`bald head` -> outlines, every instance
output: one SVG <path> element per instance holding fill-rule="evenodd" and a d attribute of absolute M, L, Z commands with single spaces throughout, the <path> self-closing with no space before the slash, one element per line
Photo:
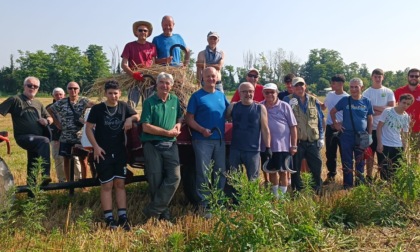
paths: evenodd
<path fill-rule="evenodd" d="M 165 15 L 162 19 L 161 26 L 162 24 L 162 28 L 164 35 L 165 36 L 169 37 L 172 36 L 173 29 L 174 25 L 174 21 L 172 17 L 167 15 Z"/>
<path fill-rule="evenodd" d="M 240 96 L 241 103 L 245 105 L 249 105 L 253 103 L 255 88 L 253 84 L 249 82 L 244 82 L 240 84 L 238 88 Z"/>

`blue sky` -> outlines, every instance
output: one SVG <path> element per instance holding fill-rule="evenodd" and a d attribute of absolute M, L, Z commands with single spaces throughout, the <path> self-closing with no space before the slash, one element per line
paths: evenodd
<path fill-rule="evenodd" d="M 172 15 L 175 20 L 174 32 L 182 35 L 187 45 L 194 53 L 193 58 L 206 46 L 206 35 L 210 30 L 219 32 L 220 38 L 219 46 L 226 54 L 226 65 L 243 66 L 243 54 L 249 51 L 257 53 L 277 50 L 281 48 L 287 52 L 293 52 L 301 64 L 305 62 L 311 49 L 325 48 L 339 51 L 346 64 L 354 62 L 367 64 L 369 70 L 379 67 L 387 71 L 403 70 L 407 67 L 420 67 L 420 35 L 418 27 L 420 20 L 420 1 L 416 0 L 371 0 L 334 1 L 330 0 L 303 0 L 287 1 L 281 0 L 263 1 L 231 1 L 227 0 L 199 1 L 165 1 L 161 0 L 147 1 L 74 0 L 70 1 L 44 0 L 0 0 L 0 32 L 0 67 L 9 65 L 9 57 L 12 53 L 17 59 L 19 50 L 34 52 L 39 49 L 50 53 L 52 44 L 62 44 L 70 46 L 77 46 L 83 51 L 91 44 L 101 45 L 110 58 L 111 48 L 119 47 L 120 53 L 126 43 L 135 39 L 132 33 L 132 22 L 139 20 L 150 21 L 154 27 L 152 37 L 161 33 L 160 21 L 163 15 Z"/>

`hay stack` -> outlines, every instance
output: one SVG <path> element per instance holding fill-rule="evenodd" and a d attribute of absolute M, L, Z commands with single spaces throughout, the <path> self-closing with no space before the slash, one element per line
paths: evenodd
<path fill-rule="evenodd" d="M 179 98 L 183 111 L 185 112 L 190 95 L 201 87 L 196 82 L 195 74 L 187 69 L 178 67 L 168 66 L 154 65 L 149 68 L 143 68 L 139 67 L 134 70 L 140 72 L 144 75 L 150 75 L 156 80 L 159 73 L 164 72 L 174 75 L 174 85 L 172 88 L 172 92 Z M 104 90 L 104 84 L 110 80 L 116 80 L 120 84 L 121 90 L 126 91 L 136 86 L 138 86 L 142 96 L 145 96 L 148 89 L 155 85 L 154 81 L 150 78 L 146 78 L 141 82 L 136 80 L 130 75 L 124 73 L 122 74 L 116 74 L 110 77 L 102 78 L 97 79 L 89 92 L 89 96 L 95 96 L 102 97 Z"/>

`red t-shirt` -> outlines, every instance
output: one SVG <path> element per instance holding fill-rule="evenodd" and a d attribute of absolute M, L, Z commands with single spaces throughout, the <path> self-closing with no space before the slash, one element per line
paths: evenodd
<path fill-rule="evenodd" d="M 257 102 L 260 102 L 264 100 L 265 99 L 263 95 L 263 86 L 259 84 L 256 84 L 253 100 Z M 238 89 L 237 89 L 233 96 L 231 100 L 231 102 L 237 102 L 241 99 L 240 98 L 239 94 Z"/>
<path fill-rule="evenodd" d="M 126 58 L 128 60 L 128 64 L 131 69 L 136 65 L 142 64 L 143 66 L 148 67 L 152 66 L 153 62 L 153 60 L 157 55 L 157 53 L 155 45 L 149 42 L 147 42 L 144 44 L 140 44 L 136 41 L 132 41 L 134 42 L 127 43 L 125 46 L 121 56 L 122 58 Z"/>
<path fill-rule="evenodd" d="M 414 102 L 406 111 L 411 117 L 412 122 L 414 122 L 414 125 L 412 129 L 413 132 L 420 132 L 420 85 L 417 85 L 416 89 L 412 92 L 409 88 L 408 85 L 406 85 L 395 90 L 394 94 L 395 96 L 396 101 L 398 102 L 401 95 L 407 93 L 412 94 L 414 97 Z"/>

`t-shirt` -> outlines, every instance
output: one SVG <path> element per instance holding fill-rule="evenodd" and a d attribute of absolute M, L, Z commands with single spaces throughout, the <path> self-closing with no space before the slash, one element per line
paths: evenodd
<path fill-rule="evenodd" d="M 281 100 L 285 99 L 283 98 L 285 97 L 291 94 L 291 93 L 288 92 L 288 90 L 283 90 L 285 91 L 281 91 L 278 95 L 278 98 Z"/>
<path fill-rule="evenodd" d="M 402 114 L 398 114 L 395 110 L 395 108 L 386 108 L 381 115 L 379 121 L 383 122 L 384 124 L 382 128 L 382 145 L 390 147 L 402 147 L 403 145 L 401 135 L 401 131 L 405 132 L 409 132 L 410 116 L 405 112 Z"/>
<path fill-rule="evenodd" d="M 260 151 L 261 133 L 261 107 L 262 105 L 254 102 L 250 105 L 245 105 L 240 102 L 234 104 L 231 113 L 232 119 L 232 133 L 231 150 L 248 151 L 254 152 L 256 151 Z"/>
<path fill-rule="evenodd" d="M 132 69 L 137 65 L 141 64 L 145 67 L 150 67 L 153 63 L 153 59 L 157 56 L 157 52 L 156 47 L 155 45 L 149 42 L 144 43 L 146 44 L 141 44 L 136 41 L 132 41 L 134 42 L 127 43 L 125 46 L 123 51 L 121 55 L 122 58 L 126 58 L 128 60 L 128 64 L 131 69 Z"/>
<path fill-rule="evenodd" d="M 140 123 L 146 123 L 162 128 L 166 130 L 172 130 L 176 123 L 178 119 L 182 117 L 182 112 L 179 100 L 177 96 L 173 94 L 169 94 L 168 99 L 164 102 L 155 94 L 149 98 L 144 101 L 142 108 L 142 112 L 141 116 Z M 158 135 L 153 135 L 142 131 L 141 140 L 143 142 L 156 140 L 161 141 L 174 141 L 177 139 L 174 137 L 169 137 Z"/>
<path fill-rule="evenodd" d="M 272 152 L 289 152 L 291 139 L 290 136 L 290 127 L 298 125 L 292 109 L 289 104 L 283 101 L 278 100 L 273 107 L 266 107 L 267 111 L 268 121 L 268 125 L 270 132 L 271 140 L 270 144 Z M 261 151 L 265 151 L 265 146 L 264 141 L 261 141 Z M 261 104 L 265 104 L 264 100 Z"/>
<path fill-rule="evenodd" d="M 88 118 L 88 122 L 96 125 L 94 134 L 97 144 L 108 154 L 114 153 L 113 154 L 117 153 L 125 155 L 125 139 L 123 127 L 126 119 L 136 114 L 137 114 L 133 109 L 124 102 L 118 100 L 118 105 L 115 107 L 108 107 L 104 102 L 93 106 L 90 111 Z M 123 113 L 125 111 L 124 121 L 123 119 Z"/>
<path fill-rule="evenodd" d="M 341 99 L 335 106 L 337 111 L 343 111 L 343 123 L 342 123 L 345 132 L 349 132 L 353 134 L 354 131 L 358 132 L 359 131 L 367 131 L 367 115 L 373 115 L 373 109 L 371 103 L 369 99 L 363 96 L 359 100 L 355 100 L 349 96 Z M 351 119 L 350 115 L 349 102 L 349 98 L 351 105 L 351 111 L 353 118 L 355 130 L 353 128 Z"/>
<path fill-rule="evenodd" d="M 409 85 L 406 85 L 395 90 L 395 98 L 398 102 L 401 95 L 407 93 L 411 94 L 414 96 L 414 100 L 413 104 L 405 111 L 410 115 L 411 119 L 411 120 L 414 124 L 412 130 L 414 132 L 420 132 L 420 85 L 416 85 L 418 86 L 412 92 L 409 88 Z"/>
<path fill-rule="evenodd" d="M 10 97 L 0 104 L 0 113 L 5 117 L 7 113 L 11 113 L 13 125 L 13 130 L 15 138 L 21 135 L 32 134 L 40 136 L 43 135 L 43 126 L 38 122 L 39 118 L 47 118 L 49 114 L 44 107 L 41 102 L 35 99 L 29 100 L 25 95 L 21 94 L 22 95 L 18 95 Z"/>
<path fill-rule="evenodd" d="M 324 103 L 328 110 L 327 119 L 326 123 L 329 125 L 332 125 L 333 123 L 329 112 L 330 112 L 341 98 L 349 96 L 346 92 L 341 93 L 343 94 L 338 95 L 333 91 L 328 93 L 324 101 Z M 342 122 L 343 120 L 343 115 L 342 111 L 340 111 L 336 113 L 336 118 L 338 122 Z"/>
<path fill-rule="evenodd" d="M 75 118 L 80 118 L 88 104 L 89 100 L 85 97 L 79 97 L 76 103 L 69 105 L 69 98 L 65 98 L 58 101 L 53 104 L 50 108 L 60 121 L 61 125 L 61 134 L 59 140 L 60 142 L 72 144 L 80 143 L 77 132 L 81 130 L 83 126 L 79 126 L 75 124 Z M 70 106 L 72 106 L 76 114 L 74 114 Z"/>
<path fill-rule="evenodd" d="M 226 110 L 229 105 L 225 95 L 221 92 L 217 90 L 215 92 L 211 93 L 206 92 L 203 88 L 193 93 L 189 100 L 187 108 L 187 112 L 194 115 L 194 119 L 198 124 L 207 129 L 211 129 L 215 127 L 219 128 L 222 136 L 215 132 L 208 138 L 206 138 L 200 133 L 192 129 L 192 139 L 204 140 L 207 139 L 217 140 L 221 138 L 224 139 L 225 127 L 225 114 Z"/>
<path fill-rule="evenodd" d="M 394 94 L 392 90 L 386 87 L 382 86 L 381 88 L 377 89 L 370 87 L 364 91 L 362 95 L 367 98 L 370 99 L 372 107 L 375 106 L 387 106 L 389 101 L 395 101 L 395 99 Z M 376 130 L 378 122 L 379 122 L 380 115 L 374 115 L 373 118 L 373 130 Z"/>
<path fill-rule="evenodd" d="M 260 102 L 264 100 L 265 99 L 263 95 L 263 86 L 259 84 L 256 84 L 255 89 L 253 100 L 257 102 Z M 237 89 L 234 94 L 231 100 L 231 102 L 236 102 L 240 101 L 240 99 L 239 90 Z"/>
<path fill-rule="evenodd" d="M 176 44 L 179 44 L 185 47 L 186 47 L 186 45 L 182 37 L 178 34 L 172 34 L 172 36 L 168 37 L 163 34 L 161 34 L 155 37 L 154 36 L 152 43 L 156 46 L 157 52 L 157 57 L 158 59 L 170 57 L 170 47 Z M 179 47 L 175 47 L 173 51 L 173 57 L 172 61 L 169 65 L 175 66 L 180 65 L 181 61 L 181 50 Z"/>

